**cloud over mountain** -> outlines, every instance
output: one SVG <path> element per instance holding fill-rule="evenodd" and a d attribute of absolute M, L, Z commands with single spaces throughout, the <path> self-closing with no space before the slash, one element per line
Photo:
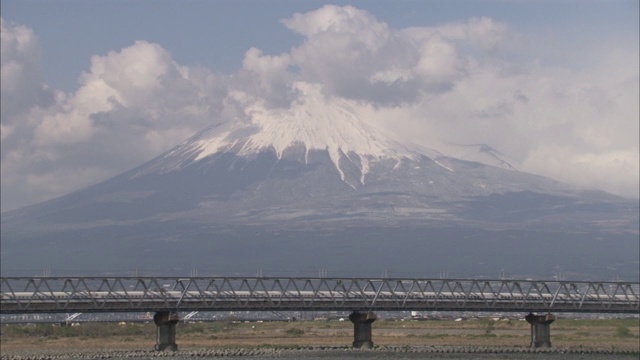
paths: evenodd
<path fill-rule="evenodd" d="M 2 121 L 2 141 L 15 131 L 22 126 L 20 116 L 34 107 L 47 106 L 53 101 L 53 92 L 47 88 L 43 81 L 40 69 L 40 51 L 37 37 L 32 30 L 24 26 L 13 24 L 1 19 L 1 74 L 2 80 L 1 84 L 2 104 L 0 108 Z"/>
<path fill-rule="evenodd" d="M 47 199 L 112 176 L 155 156 L 207 126 L 227 120 L 242 121 L 252 115 L 249 105 L 258 101 L 268 108 L 286 109 L 305 100 L 297 84 L 312 84 L 330 98 L 348 100 L 361 118 L 423 145 L 456 152 L 454 144 L 488 144 L 520 162 L 520 168 L 581 186 L 596 187 L 627 196 L 638 196 L 639 171 L 638 126 L 638 48 L 593 43 L 589 50 L 602 55 L 571 67 L 546 60 L 543 49 L 547 46 L 514 31 L 509 25 L 483 16 L 453 23 L 401 29 L 392 27 L 366 11 L 353 7 L 328 5 L 314 11 L 294 14 L 281 23 L 302 37 L 300 43 L 282 54 L 266 54 L 258 47 L 247 49 L 242 66 L 236 74 L 218 74 L 207 68 L 180 65 L 163 45 L 140 40 L 124 48 L 92 56 L 90 69 L 79 77 L 79 88 L 71 94 L 48 88 L 41 77 L 38 39 L 28 27 L 2 21 L 2 210 Z"/>

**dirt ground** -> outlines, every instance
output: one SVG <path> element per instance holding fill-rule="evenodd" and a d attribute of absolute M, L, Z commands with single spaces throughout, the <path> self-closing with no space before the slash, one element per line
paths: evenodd
<path fill-rule="evenodd" d="M 288 347 L 311 346 L 349 346 L 353 340 L 353 325 L 347 321 L 259 322 L 217 321 L 210 322 L 178 324 L 176 330 L 176 342 L 181 349 L 214 347 L 219 348 L 281 346 Z M 528 347 L 530 342 L 530 326 L 525 321 L 511 320 L 494 321 L 490 319 L 460 321 L 389 321 L 379 320 L 373 323 L 372 337 L 376 346 L 469 346 Z M 126 349 L 152 348 L 155 344 L 156 328 L 153 323 L 81 323 L 75 326 L 63 326 L 48 324 L 2 324 L 1 329 L 0 346 L 5 351 L 61 349 L 107 349 L 111 348 Z M 558 320 L 551 325 L 551 340 L 554 348 L 584 349 L 614 349 L 640 351 L 640 321 L 636 319 L 619 319 L 615 320 Z"/>

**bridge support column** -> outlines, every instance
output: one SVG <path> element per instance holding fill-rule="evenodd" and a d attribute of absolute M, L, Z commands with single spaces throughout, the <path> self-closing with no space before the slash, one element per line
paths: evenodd
<path fill-rule="evenodd" d="M 535 348 L 542 347 L 551 347 L 550 332 L 550 325 L 556 318 L 555 316 L 549 313 L 545 315 L 534 315 L 533 313 L 529 313 L 525 318 L 528 323 L 531 324 L 531 347 Z"/>
<path fill-rule="evenodd" d="M 353 348 L 366 348 L 370 349 L 373 348 L 372 335 L 372 323 L 377 319 L 376 314 L 370 311 L 366 313 L 360 313 L 355 311 L 348 316 L 350 320 L 354 325 L 354 335 Z"/>
<path fill-rule="evenodd" d="M 179 320 L 177 312 L 161 311 L 155 313 L 153 318 L 154 322 L 157 326 L 157 332 L 155 350 L 160 351 L 168 350 L 171 351 L 177 351 L 178 347 L 175 341 L 175 327 Z"/>

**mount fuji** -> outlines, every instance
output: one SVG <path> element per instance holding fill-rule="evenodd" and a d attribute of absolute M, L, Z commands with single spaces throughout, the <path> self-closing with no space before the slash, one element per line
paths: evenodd
<path fill-rule="evenodd" d="M 167 275 L 198 269 L 200 274 L 251 274 L 259 270 L 272 274 L 306 275 L 324 268 L 330 276 L 375 276 L 383 271 L 395 276 L 430 276 L 444 271 L 462 276 L 494 276 L 503 273 L 532 277 L 548 277 L 561 273 L 584 278 L 610 278 L 616 275 L 638 280 L 638 202 L 591 190 L 583 190 L 543 177 L 518 171 L 510 159 L 486 145 L 460 147 L 465 156 L 455 158 L 438 151 L 405 143 L 363 120 L 347 101 L 325 98 L 317 87 L 298 84 L 299 99 L 285 109 L 270 109 L 256 102 L 246 106 L 243 118 L 210 126 L 155 159 L 104 182 L 46 202 L 2 214 L 2 270 L 3 274 L 34 274 L 48 268 L 61 273 L 130 273 L 134 270 Z"/>

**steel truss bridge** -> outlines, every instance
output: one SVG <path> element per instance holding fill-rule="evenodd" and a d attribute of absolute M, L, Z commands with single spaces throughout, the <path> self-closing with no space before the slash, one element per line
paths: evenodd
<path fill-rule="evenodd" d="M 271 277 L 192 277 L 188 278 L 168 277 L 2 277 L 0 281 L 0 313 L 9 314 L 104 312 L 152 312 L 206 311 L 444 311 L 509 312 L 640 313 L 640 283 L 617 282 L 506 280 L 442 279 L 293 278 Z"/>

